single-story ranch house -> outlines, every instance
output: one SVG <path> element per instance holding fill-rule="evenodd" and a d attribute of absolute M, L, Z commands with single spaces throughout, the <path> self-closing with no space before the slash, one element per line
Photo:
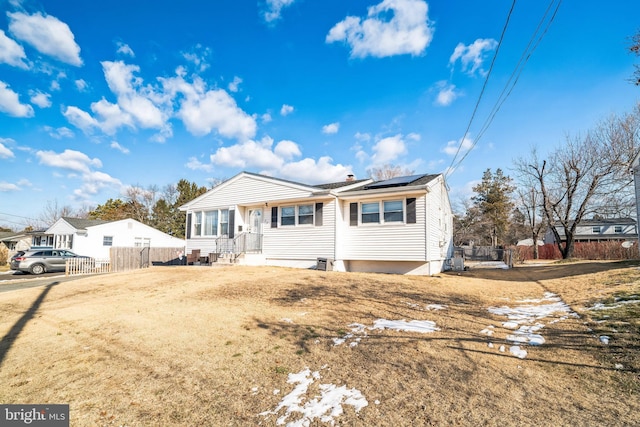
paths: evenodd
<path fill-rule="evenodd" d="M 432 275 L 449 268 L 453 252 L 452 235 L 452 212 L 444 178 L 441 174 L 433 175 L 428 174 L 399 177 L 377 182 L 371 179 L 356 180 L 350 175 L 346 181 L 320 185 L 309 185 L 243 171 L 232 178 L 179 208 L 186 213 L 186 253 L 205 255 L 211 263 L 224 260 L 253 265 L 270 265 L 350 271 Z"/>

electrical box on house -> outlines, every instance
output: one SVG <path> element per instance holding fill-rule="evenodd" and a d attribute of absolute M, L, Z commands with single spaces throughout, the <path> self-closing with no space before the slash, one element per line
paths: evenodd
<path fill-rule="evenodd" d="M 317 258 L 317 264 L 316 268 L 317 270 L 326 271 L 332 271 L 333 267 L 333 259 L 327 258 Z"/>

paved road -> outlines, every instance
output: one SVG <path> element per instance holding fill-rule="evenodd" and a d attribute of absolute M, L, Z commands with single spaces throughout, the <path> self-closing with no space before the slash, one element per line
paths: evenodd
<path fill-rule="evenodd" d="M 64 282 L 77 279 L 86 276 L 66 276 L 62 273 L 56 272 L 58 273 L 46 273 L 36 276 L 28 274 L 13 273 L 0 273 L 0 293 L 21 289 L 43 286 L 50 284 L 53 282 Z"/>

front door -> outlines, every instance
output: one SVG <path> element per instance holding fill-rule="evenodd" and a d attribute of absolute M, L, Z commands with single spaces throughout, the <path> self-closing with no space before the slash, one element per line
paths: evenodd
<path fill-rule="evenodd" d="M 252 252 L 260 252 L 262 248 L 262 208 L 256 209 L 249 209 L 248 212 L 247 230 L 248 234 L 247 239 L 247 251 Z"/>
<path fill-rule="evenodd" d="M 262 209 L 248 209 L 249 214 L 248 227 L 247 232 L 254 234 L 261 234 L 262 230 Z"/>

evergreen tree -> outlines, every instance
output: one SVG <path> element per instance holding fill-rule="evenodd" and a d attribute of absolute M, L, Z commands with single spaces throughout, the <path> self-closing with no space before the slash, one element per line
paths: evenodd
<path fill-rule="evenodd" d="M 491 242 L 491 246 L 496 246 L 505 243 L 506 232 L 508 227 L 510 215 L 514 209 L 514 205 L 511 199 L 511 194 L 515 188 L 512 184 L 512 179 L 504 175 L 501 169 L 497 169 L 494 175 L 489 168 L 484 173 L 481 183 L 472 188 L 476 195 L 471 198 L 477 210 L 481 220 L 479 224 L 482 234 Z"/>

